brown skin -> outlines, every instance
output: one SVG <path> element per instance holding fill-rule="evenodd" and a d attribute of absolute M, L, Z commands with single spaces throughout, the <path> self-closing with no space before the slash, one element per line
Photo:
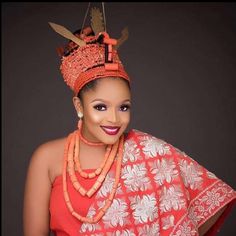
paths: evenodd
<path fill-rule="evenodd" d="M 130 120 L 130 111 L 129 107 L 131 102 L 131 95 L 126 83 L 122 80 L 118 79 L 101 79 L 94 89 L 86 91 L 82 96 L 83 101 L 76 97 L 72 98 L 76 111 L 83 112 L 83 127 L 82 132 L 85 138 L 94 142 L 102 142 L 106 144 L 111 144 L 115 143 L 125 130 Z M 54 140 L 41 145 L 36 149 L 31 158 L 28 170 L 25 187 L 23 218 L 24 224 L 24 236 L 44 236 L 49 235 L 49 220 L 50 222 L 49 206 L 50 196 L 52 184 L 56 177 L 62 175 L 63 159 L 63 155 L 66 138 Z M 80 142 L 80 158 L 82 169 L 95 169 L 99 166 L 104 157 L 106 146 L 92 147 Z M 217 219 L 224 209 L 222 209 L 203 225 L 199 228 L 200 235 L 203 235 Z M 100 125 L 111 126 L 120 126 L 119 134 L 112 136 L 108 135 L 101 129 Z"/>
<path fill-rule="evenodd" d="M 74 105 L 76 110 L 84 114 L 82 132 L 85 138 L 91 141 L 96 142 L 102 142 L 106 144 L 114 144 L 125 130 L 130 120 L 130 114 L 131 96 L 129 88 L 123 80 L 119 79 L 106 78 L 98 80 L 96 87 L 96 90 L 93 89 L 85 92 L 83 95 L 83 102 L 77 97 L 73 98 Z M 107 135 L 101 128 L 101 126 L 119 126 L 120 128 L 118 135 Z"/>

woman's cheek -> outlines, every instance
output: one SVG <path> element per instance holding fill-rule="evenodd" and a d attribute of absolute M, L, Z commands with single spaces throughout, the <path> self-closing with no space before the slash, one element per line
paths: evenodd
<path fill-rule="evenodd" d="M 130 121 L 130 112 L 126 112 L 124 115 L 123 120 L 123 125 L 128 126 L 128 125 Z"/>
<path fill-rule="evenodd" d="M 95 109 L 88 111 L 87 116 L 88 119 L 93 123 L 100 123 L 103 119 L 104 115 L 103 113 L 105 112 L 100 112 L 95 110 Z"/>

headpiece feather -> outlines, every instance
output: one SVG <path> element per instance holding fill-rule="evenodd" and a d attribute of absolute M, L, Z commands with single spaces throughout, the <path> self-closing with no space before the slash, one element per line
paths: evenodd
<path fill-rule="evenodd" d="M 50 22 L 49 23 L 50 25 L 54 30 L 55 31 L 59 34 L 68 39 L 72 41 L 78 45 L 80 46 L 84 46 L 87 44 L 84 41 L 78 38 L 71 32 L 63 26 Z"/>
<path fill-rule="evenodd" d="M 91 10 L 91 26 L 96 36 L 99 32 L 103 32 L 104 31 L 104 27 L 103 16 L 100 10 L 98 9 L 100 8 L 93 7 Z"/>
<path fill-rule="evenodd" d="M 121 35 L 121 37 L 117 40 L 117 44 L 115 45 L 115 49 L 118 49 L 128 38 L 129 34 L 128 27 L 126 27 L 122 30 Z"/>

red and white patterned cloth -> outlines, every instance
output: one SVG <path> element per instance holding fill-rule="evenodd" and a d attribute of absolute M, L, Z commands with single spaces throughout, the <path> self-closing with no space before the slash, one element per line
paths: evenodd
<path fill-rule="evenodd" d="M 83 235 L 104 236 L 102 235 L 115 236 L 171 236 L 197 236 L 199 227 L 224 206 L 232 204 L 236 197 L 236 193 L 232 188 L 203 167 L 194 160 L 176 148 L 162 140 L 156 138 L 148 134 L 135 130 L 131 130 L 125 140 L 124 151 L 120 183 L 112 204 L 101 220 L 97 224 L 81 223 L 70 214 L 63 199 L 62 181 L 57 180 L 57 185 L 53 186 L 50 204 L 51 219 L 50 226 L 57 236 L 63 236 L 68 235 L 72 236 Z M 83 211 L 87 212 L 87 216 L 93 216 L 104 205 L 113 185 L 114 180 L 116 163 L 114 163 L 103 184 L 96 194 L 85 202 L 80 202 L 83 200 L 75 190 L 72 190 L 72 186 L 68 183 L 73 206 L 79 211 L 84 207 Z M 222 219 L 215 224 L 219 227 Z M 90 181 L 89 185 L 94 184 Z"/>

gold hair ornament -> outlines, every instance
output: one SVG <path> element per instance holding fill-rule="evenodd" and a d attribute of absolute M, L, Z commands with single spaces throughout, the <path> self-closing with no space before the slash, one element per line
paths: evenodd
<path fill-rule="evenodd" d="M 85 42 L 77 37 L 71 32 L 63 26 L 61 26 L 61 25 L 50 22 L 49 23 L 50 25 L 53 29 L 55 31 L 59 34 L 68 39 L 72 41 L 78 45 L 81 46 L 85 46 L 86 44 Z"/>
<path fill-rule="evenodd" d="M 126 27 L 122 30 L 121 35 L 121 37 L 117 40 L 117 44 L 113 47 L 116 49 L 118 49 L 128 38 L 129 34 L 128 27 Z"/>
<path fill-rule="evenodd" d="M 101 11 L 100 12 L 99 8 L 93 7 L 91 10 L 91 26 L 95 34 L 96 35 L 101 32 L 105 31 L 104 26 L 103 17 Z"/>

